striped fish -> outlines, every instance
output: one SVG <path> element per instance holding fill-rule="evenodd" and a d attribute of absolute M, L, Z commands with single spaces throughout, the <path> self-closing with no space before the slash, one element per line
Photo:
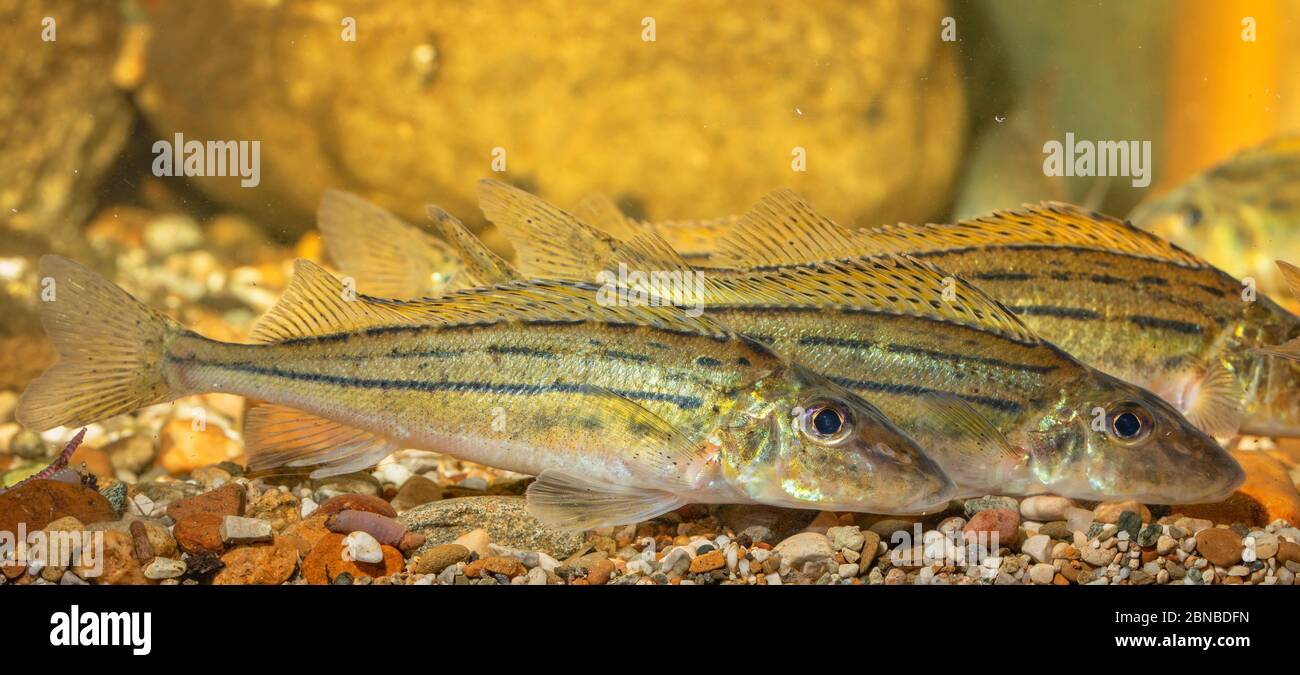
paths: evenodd
<path fill-rule="evenodd" d="M 690 502 L 757 503 L 796 507 L 914 514 L 946 506 L 954 487 L 938 466 L 874 407 L 850 392 L 708 318 L 687 316 L 675 308 L 604 306 L 596 302 L 598 287 L 575 284 L 523 283 L 451 294 L 413 310 L 400 303 L 357 296 L 319 266 L 300 260 L 283 299 L 254 328 L 255 344 L 220 343 L 186 330 L 94 273 L 63 257 L 43 257 L 40 275 L 54 280 L 55 301 L 41 303 L 42 322 L 61 359 L 30 385 L 18 404 L 17 419 L 34 430 L 88 423 L 189 394 L 224 391 L 266 401 L 248 412 L 244 437 L 254 470 L 277 466 L 316 466 L 315 477 L 364 469 L 398 448 L 421 448 L 540 477 L 527 491 L 530 511 L 559 527 L 585 528 L 645 520 Z"/>
<path fill-rule="evenodd" d="M 1205 432 L 1222 438 L 1240 434 L 1300 436 L 1300 367 L 1283 346 L 1300 335 L 1300 319 L 1251 286 L 1237 280 L 1197 256 L 1125 222 L 1064 204 L 1047 203 L 947 225 L 896 225 L 849 232 L 826 220 L 813 240 L 776 258 L 752 259 L 751 235 L 738 228 L 720 240 L 714 264 L 731 265 L 744 260 L 762 265 L 869 256 L 903 250 L 970 281 L 1017 313 L 1034 331 L 1093 367 L 1160 394 Z M 1283 274 L 1295 279 L 1294 267 L 1280 264 Z"/>
<path fill-rule="evenodd" d="M 1300 436 L 1300 319 L 1245 281 L 1238 280 L 1203 259 L 1123 221 L 1062 203 L 1044 203 L 946 225 L 902 224 L 851 231 L 823 218 L 775 225 L 756 216 L 784 201 L 812 211 L 793 193 L 773 193 L 747 218 L 726 218 L 700 225 L 701 231 L 721 231 L 709 254 L 691 258 L 696 267 L 776 268 L 787 265 L 904 252 L 966 279 L 1016 313 L 1033 331 L 1093 367 L 1157 393 L 1180 410 L 1198 428 L 1223 439 L 1241 433 L 1270 436 Z M 1279 260 L 1278 276 L 1300 298 L 1300 270 Z M 617 217 L 606 212 L 592 224 L 616 233 Z"/>
<path fill-rule="evenodd" d="M 1154 503 L 1210 502 L 1229 495 L 1242 481 L 1242 470 L 1226 452 L 1155 395 L 1085 366 L 1038 336 L 1017 317 L 973 287 L 927 263 L 903 256 L 885 255 L 833 263 L 705 270 L 700 301 L 711 316 L 799 361 L 873 401 L 936 458 L 965 495 L 1052 492 L 1082 499 L 1134 498 Z M 692 271 L 652 229 L 634 226 L 625 240 L 606 233 L 616 226 L 598 228 L 527 193 L 488 180 L 479 191 L 484 212 L 517 246 L 520 276 L 558 277 L 577 282 L 610 274 L 612 269 Z M 770 204 L 764 216 L 766 225 L 816 217 L 798 204 Z M 759 226 L 747 237 L 761 249 L 797 246 L 793 239 L 754 239 L 772 228 Z"/>

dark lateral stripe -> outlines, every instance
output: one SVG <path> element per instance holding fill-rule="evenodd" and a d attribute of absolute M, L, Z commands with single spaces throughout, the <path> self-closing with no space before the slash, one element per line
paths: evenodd
<path fill-rule="evenodd" d="M 1042 343 L 1037 340 L 1027 341 L 1018 339 L 1009 334 L 1001 333 L 990 327 L 922 314 L 904 313 L 857 306 L 837 307 L 776 305 L 720 304 L 708 306 L 711 312 L 721 312 L 732 311 L 748 313 L 821 314 L 836 312 L 848 315 L 859 315 L 892 317 L 919 320 L 946 326 L 952 326 L 995 336 L 1021 345 L 1036 345 Z M 769 345 L 773 343 L 772 336 L 761 336 L 748 332 L 749 337 Z M 938 306 L 938 301 L 931 301 L 932 305 Z"/>
<path fill-rule="evenodd" d="M 607 350 L 602 353 L 610 358 L 625 360 L 640 363 L 647 363 L 652 360 L 649 356 L 620 350 Z"/>
<path fill-rule="evenodd" d="M 1122 285 L 1130 283 L 1129 280 L 1109 275 L 1099 274 L 1089 275 L 1089 280 L 1096 283 L 1110 285 Z"/>
<path fill-rule="evenodd" d="M 1006 399 L 950 392 L 912 385 L 883 383 L 869 380 L 858 380 L 840 377 L 830 377 L 833 382 L 851 390 L 860 391 L 915 396 L 930 394 L 947 394 L 956 396 L 969 402 L 986 406 L 1003 412 L 1014 413 L 1022 411 L 1023 407 L 1020 403 Z"/>
<path fill-rule="evenodd" d="M 1139 277 L 1139 281 L 1146 284 L 1161 286 L 1168 286 L 1168 281 L 1164 278 L 1152 276 L 1143 276 Z"/>
<path fill-rule="evenodd" d="M 1200 334 L 1202 331 L 1202 326 L 1198 324 L 1141 315 L 1132 315 L 1126 318 L 1131 322 L 1143 328 L 1150 328 L 1166 330 L 1186 334 Z"/>
<path fill-rule="evenodd" d="M 682 409 L 696 409 L 704 404 L 698 397 L 664 393 L 604 388 L 586 384 L 555 383 L 551 384 L 497 383 L 474 381 L 408 381 L 361 378 L 301 372 L 241 363 L 225 363 L 204 361 L 196 358 L 174 358 L 175 363 L 213 367 L 243 373 L 352 388 L 433 392 L 460 392 L 495 393 L 524 396 L 551 393 L 570 393 L 586 395 L 602 395 L 607 392 L 612 392 L 630 399 L 670 403 Z"/>
<path fill-rule="evenodd" d="M 1196 287 L 1219 298 L 1225 297 L 1225 292 L 1221 289 L 1213 286 L 1202 284 L 1195 284 Z"/>
<path fill-rule="evenodd" d="M 1043 374 L 1055 371 L 1055 366 L 1046 365 L 1042 366 L 1037 365 L 1017 363 L 995 358 L 964 355 L 926 349 L 909 345 L 897 344 L 889 344 L 884 347 L 890 352 L 916 355 L 951 362 L 973 362 L 1017 371 Z M 875 342 L 861 340 L 810 336 L 799 339 L 800 346 L 830 346 L 858 350 L 874 349 L 878 346 Z"/>
<path fill-rule="evenodd" d="M 1036 278 L 1032 275 L 1027 273 L 1005 272 L 991 272 L 987 273 L 978 273 L 968 276 L 971 280 L 984 281 L 1026 281 Z"/>
<path fill-rule="evenodd" d="M 555 359 L 558 357 L 552 352 L 533 348 L 502 345 L 494 345 L 488 345 L 486 350 L 488 353 L 505 355 L 520 355 L 548 359 Z"/>
<path fill-rule="evenodd" d="M 704 356 L 699 356 L 695 361 L 697 365 L 711 367 L 722 366 L 722 361 L 712 357 Z"/>
<path fill-rule="evenodd" d="M 1101 318 L 1098 313 L 1088 309 L 1038 305 L 1030 305 L 1028 306 L 1008 306 L 1009 310 L 1017 314 L 1022 314 L 1032 316 L 1044 316 L 1080 320 L 1095 320 Z"/>

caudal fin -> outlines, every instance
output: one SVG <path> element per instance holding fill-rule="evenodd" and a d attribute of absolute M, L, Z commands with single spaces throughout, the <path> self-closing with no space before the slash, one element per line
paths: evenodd
<path fill-rule="evenodd" d="M 173 400 L 184 392 L 173 392 L 166 380 L 162 364 L 168 338 L 183 332 L 179 324 L 147 307 L 102 276 L 66 258 L 46 254 L 40 261 L 40 277 L 47 282 L 39 309 L 44 330 L 59 355 L 59 361 L 30 384 L 17 405 L 16 420 L 29 429 L 41 431 L 60 426 L 81 426 L 152 404 Z"/>

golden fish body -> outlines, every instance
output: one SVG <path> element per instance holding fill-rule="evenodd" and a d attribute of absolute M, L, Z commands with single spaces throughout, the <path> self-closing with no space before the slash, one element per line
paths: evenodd
<path fill-rule="evenodd" d="M 965 495 L 1052 492 L 1085 499 L 1132 497 L 1156 503 L 1214 500 L 1231 492 L 1242 479 L 1240 468 L 1214 441 L 1198 431 L 1158 397 L 1088 367 L 1038 337 L 1017 318 L 981 292 L 927 263 L 891 255 L 812 265 L 762 265 L 694 270 L 703 277 L 702 289 L 693 306 L 870 399 L 936 458 Z M 633 228 L 624 242 L 607 233 L 616 228 L 590 226 L 578 218 L 510 187 L 490 182 L 483 187 L 483 210 L 517 245 L 524 275 L 573 279 L 602 278 L 612 266 L 654 270 L 658 266 L 687 266 L 648 228 Z M 744 245 L 783 255 L 795 240 L 748 226 L 743 233 Z M 762 216 L 776 224 L 813 217 L 803 206 L 784 202 L 767 204 Z M 1122 417 L 1121 427 L 1140 417 L 1141 429 L 1134 437 L 1117 438 L 1115 426 Z"/>
<path fill-rule="evenodd" d="M 851 255 L 903 249 L 973 283 L 1013 311 L 1037 333 L 1091 366 L 1162 395 L 1201 428 L 1219 437 L 1239 433 L 1300 435 L 1300 370 L 1293 361 L 1264 353 L 1300 335 L 1300 320 L 1253 285 L 1236 280 L 1204 260 L 1121 221 L 1058 203 L 995 214 L 951 225 L 902 225 L 859 231 L 849 249 Z"/>
<path fill-rule="evenodd" d="M 942 471 L 870 403 L 709 320 L 684 317 L 675 309 L 601 307 L 594 302 L 596 288 L 539 283 L 468 291 L 422 305 L 419 320 L 402 304 L 349 296 L 342 282 L 303 260 L 285 297 L 253 332 L 261 344 L 219 343 L 182 329 L 72 261 L 46 256 L 41 274 L 58 282 L 59 299 L 43 306 L 46 327 L 64 359 L 30 386 L 17 409 L 20 421 L 34 429 L 81 424 L 187 394 L 220 391 L 267 401 L 249 412 L 245 435 L 254 467 L 314 465 L 318 476 L 360 470 L 400 447 L 427 449 L 540 477 L 529 492 L 530 510 L 549 522 L 578 528 L 648 519 L 689 502 L 735 502 L 903 513 L 923 512 L 944 505 L 954 488 Z M 828 412 L 840 423 L 830 434 L 808 416 Z M 106 337 L 89 350 L 86 332 L 101 330 Z"/>

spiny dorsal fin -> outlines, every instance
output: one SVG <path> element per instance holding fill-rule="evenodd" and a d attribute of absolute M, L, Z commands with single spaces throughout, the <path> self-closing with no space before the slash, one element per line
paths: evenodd
<path fill-rule="evenodd" d="M 847 248 L 851 255 L 868 255 L 893 252 L 921 253 L 956 248 L 1003 245 L 1037 245 L 1055 247 L 1072 247 L 1123 253 L 1143 258 L 1161 260 L 1188 267 L 1203 268 L 1209 266 L 1205 261 L 1171 243 L 1122 220 L 1082 209 L 1073 205 L 1056 202 L 1046 202 L 1013 210 L 1000 210 L 988 215 L 948 225 L 926 225 L 904 224 L 863 229 L 855 233 L 853 245 Z"/>
<path fill-rule="evenodd" d="M 294 274 L 285 292 L 277 302 L 254 326 L 250 334 L 251 339 L 258 342 L 271 342 L 304 337 L 354 331 L 375 327 L 417 322 L 410 319 L 393 306 L 356 301 L 362 297 L 317 264 L 299 258 L 294 264 Z"/>
<path fill-rule="evenodd" d="M 284 406 L 263 403 L 253 406 L 247 413 L 244 425 L 244 440 L 249 453 L 249 469 L 255 471 L 285 466 L 295 467 L 316 466 L 311 477 L 320 478 L 354 472 L 370 467 L 400 448 L 396 444 L 375 434 Z"/>
<path fill-rule="evenodd" d="M 325 190 L 318 211 L 318 225 L 331 259 L 343 273 L 356 279 L 358 291 L 375 296 L 407 299 L 437 295 L 446 290 L 461 267 L 455 253 L 446 243 L 405 222 L 378 206 L 356 195 L 339 190 Z"/>
<path fill-rule="evenodd" d="M 803 198 L 792 190 L 785 189 L 772 192 L 765 196 L 749 211 L 740 217 L 733 227 L 722 234 L 714 257 L 719 265 L 737 267 L 766 267 L 836 259 L 844 256 L 843 252 L 851 245 L 852 233 L 818 212 Z"/>
<path fill-rule="evenodd" d="M 479 238 L 472 233 L 457 219 L 439 207 L 431 205 L 426 207 L 426 212 L 433 222 L 435 227 L 452 248 L 458 252 L 463 274 L 465 278 L 464 287 L 492 285 L 519 280 L 522 278 L 514 267 L 491 251 Z"/>
<path fill-rule="evenodd" d="M 602 299 L 603 286 L 597 283 L 538 280 L 469 289 L 422 300 L 406 301 L 372 297 L 349 292 L 342 282 L 314 263 L 301 259 L 295 262 L 295 274 L 280 301 L 253 327 L 252 340 L 268 342 L 398 325 L 450 325 L 489 324 L 504 321 L 537 322 L 571 322 L 592 321 L 621 325 L 645 326 L 719 338 L 732 335 L 727 328 L 706 316 L 693 317 L 673 305 L 648 306 L 616 302 L 617 298 Z"/>
<path fill-rule="evenodd" d="M 519 271 L 528 278 L 592 279 L 592 270 L 600 270 L 617 243 L 617 239 L 583 222 L 571 214 L 531 194 L 496 180 L 486 179 L 478 183 L 480 207 L 488 220 L 496 225 L 516 248 Z"/>
<path fill-rule="evenodd" d="M 1028 345 L 1042 342 L 1016 315 L 975 287 L 931 264 L 903 255 L 889 255 L 781 267 L 773 269 L 740 271 L 721 275 L 705 275 L 709 305 L 791 306 L 837 308 L 866 308 L 885 313 L 925 317 L 990 332 Z"/>
<path fill-rule="evenodd" d="M 613 271 L 621 264 L 639 271 L 690 271 L 690 266 L 651 228 L 624 220 L 621 226 L 628 239 L 622 240 L 533 195 L 498 181 L 484 180 L 479 183 L 481 206 L 486 216 L 504 232 L 517 249 L 521 273 L 530 278 L 592 280 L 602 271 Z"/>

